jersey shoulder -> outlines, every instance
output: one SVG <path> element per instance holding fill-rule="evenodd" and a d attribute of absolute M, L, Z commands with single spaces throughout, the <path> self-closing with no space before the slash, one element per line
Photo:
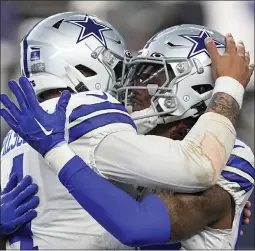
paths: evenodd
<path fill-rule="evenodd" d="M 84 136 L 91 138 L 101 133 L 108 134 L 112 132 L 126 128 L 130 128 L 132 130 L 137 129 L 133 121 L 124 106 L 117 101 L 114 97 L 107 93 L 100 91 L 86 91 L 88 92 L 83 92 L 72 95 L 68 105 L 66 114 L 68 122 L 66 127 L 67 133 L 68 142 L 71 143 Z M 50 112 L 54 111 L 58 98 L 53 99 L 43 103 L 43 108 Z"/>
<path fill-rule="evenodd" d="M 107 93 L 100 91 L 88 91 L 84 92 L 76 93 L 72 95 L 67 108 L 67 112 L 72 110 L 82 105 L 90 105 L 104 103 L 108 102 L 111 103 L 121 105 L 118 100 L 117 101 L 114 97 Z M 41 106 L 45 109 L 50 112 L 53 112 L 59 98 L 58 97 L 47 100 L 41 103 Z"/>
<path fill-rule="evenodd" d="M 111 95 L 108 93 L 100 91 L 85 91 L 87 92 L 82 92 L 72 95 L 71 99 L 69 103 L 70 107 L 73 107 L 81 105 L 90 105 L 95 104 L 108 102 L 121 105 L 120 104 L 120 102 Z"/>
<path fill-rule="evenodd" d="M 245 142 L 240 139 L 236 139 L 235 145 L 228 161 L 227 160 L 226 166 L 223 170 L 220 177 L 218 184 L 219 185 L 231 194 L 237 204 L 242 203 L 247 194 L 250 194 L 254 187 L 255 174 L 254 161 L 254 155 L 251 149 Z"/>

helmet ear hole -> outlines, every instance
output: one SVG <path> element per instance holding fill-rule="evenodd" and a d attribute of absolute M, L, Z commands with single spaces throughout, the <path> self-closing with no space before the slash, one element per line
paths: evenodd
<path fill-rule="evenodd" d="M 205 84 L 203 85 L 198 85 L 192 86 L 192 89 L 198 93 L 201 94 L 205 93 L 209 91 L 213 90 L 213 86 L 209 84 Z"/>
<path fill-rule="evenodd" d="M 114 70 L 115 74 L 116 80 L 119 80 L 121 78 L 122 74 L 123 62 L 121 61 L 119 61 L 116 66 L 115 66 L 113 70 Z"/>
<path fill-rule="evenodd" d="M 85 77 L 89 77 L 97 75 L 97 73 L 90 68 L 85 66 L 81 64 L 77 65 L 74 67 L 81 72 Z"/>

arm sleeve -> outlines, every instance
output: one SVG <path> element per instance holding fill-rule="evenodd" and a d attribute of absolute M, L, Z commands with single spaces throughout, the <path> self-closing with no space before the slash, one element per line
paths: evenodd
<path fill-rule="evenodd" d="M 109 232 L 122 243 L 126 245 L 135 247 L 148 245 L 163 244 L 169 240 L 170 234 L 170 221 L 168 215 L 167 209 L 161 199 L 154 195 L 147 196 L 143 201 L 138 202 L 130 196 L 97 174 L 79 157 L 73 154 L 70 148 L 66 144 L 52 150 L 46 155 L 46 159 L 55 170 L 59 170 L 58 176 L 61 182 L 68 190 L 81 206 L 100 224 Z M 63 163 L 65 163 L 62 169 L 61 168 Z"/>
<path fill-rule="evenodd" d="M 95 152 L 96 167 L 101 173 L 105 177 L 131 184 L 149 187 L 158 187 L 166 189 L 170 189 L 176 192 L 192 193 L 204 190 L 214 185 L 217 181 L 221 172 L 224 167 L 233 148 L 236 136 L 236 132 L 230 120 L 219 114 L 208 112 L 201 116 L 197 122 L 187 135 L 182 141 L 176 141 L 162 137 L 147 135 L 138 135 L 132 132 L 118 132 L 109 135 L 100 143 Z"/>

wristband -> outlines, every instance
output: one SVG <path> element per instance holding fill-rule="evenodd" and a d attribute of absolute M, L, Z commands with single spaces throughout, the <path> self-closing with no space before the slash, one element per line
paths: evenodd
<path fill-rule="evenodd" d="M 55 147 L 48 152 L 45 156 L 45 160 L 49 162 L 50 166 L 58 173 L 68 161 L 70 161 L 75 155 L 74 153 L 68 145 L 66 142 L 65 144 L 61 144 L 60 146 Z"/>
<path fill-rule="evenodd" d="M 240 108 L 241 110 L 242 106 L 244 91 L 244 87 L 236 80 L 232 78 L 227 76 L 223 76 L 218 78 L 215 83 L 215 87 L 213 91 L 213 95 L 217 93 L 222 92 L 227 94 L 231 96 L 235 99 L 239 106 L 239 110 Z"/>

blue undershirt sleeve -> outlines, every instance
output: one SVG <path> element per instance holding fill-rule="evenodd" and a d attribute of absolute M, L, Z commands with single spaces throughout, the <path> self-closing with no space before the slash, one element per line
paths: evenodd
<path fill-rule="evenodd" d="M 59 178 L 61 182 L 68 190 L 76 200 L 94 219 L 123 244 L 134 247 L 139 247 L 143 246 L 167 243 L 170 237 L 171 227 L 169 216 L 166 207 L 161 199 L 154 195 L 150 195 L 146 197 L 140 202 L 136 201 L 132 197 L 97 174 L 79 157 L 75 156 L 65 164 L 59 173 Z"/>

